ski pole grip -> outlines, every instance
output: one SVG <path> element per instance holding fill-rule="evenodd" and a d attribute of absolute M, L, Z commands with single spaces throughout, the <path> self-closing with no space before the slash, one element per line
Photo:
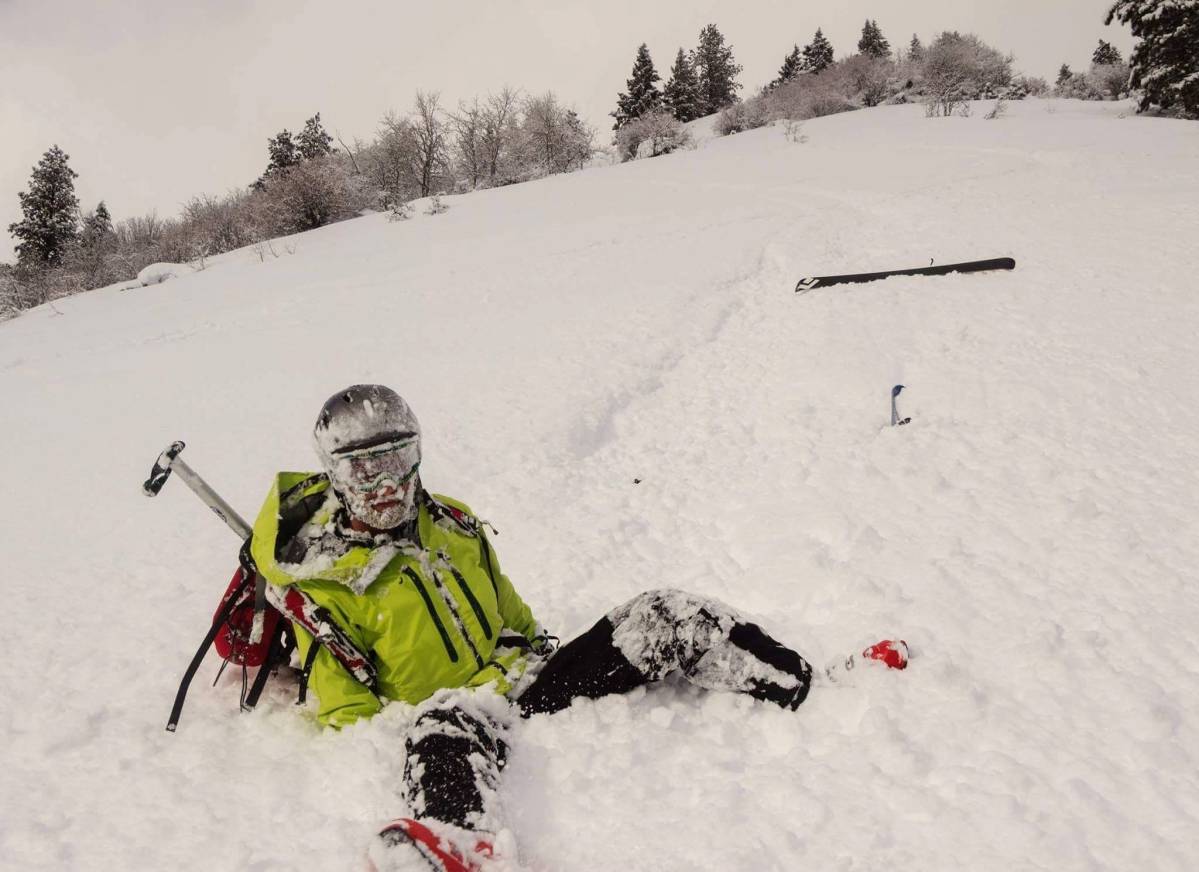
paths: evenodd
<path fill-rule="evenodd" d="M 143 493 L 149 497 L 157 496 L 170 476 L 172 465 L 185 446 L 183 441 L 175 441 L 161 454 L 154 464 L 149 477 L 143 485 Z"/>

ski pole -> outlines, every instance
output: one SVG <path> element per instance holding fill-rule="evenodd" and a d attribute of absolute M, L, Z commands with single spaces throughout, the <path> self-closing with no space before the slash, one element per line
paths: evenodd
<path fill-rule="evenodd" d="M 252 530 L 249 524 L 184 461 L 179 456 L 185 447 L 184 441 L 175 441 L 165 449 L 154 464 L 149 477 L 143 485 L 143 493 L 149 497 L 157 496 L 173 471 L 177 473 L 194 493 L 244 541 L 250 537 Z M 260 573 L 255 573 L 255 612 L 249 641 L 255 644 L 261 640 L 266 602 L 265 580 Z"/>
<path fill-rule="evenodd" d="M 905 425 L 910 422 L 911 417 L 900 418 L 896 403 L 896 399 L 904 388 L 904 385 L 896 385 L 892 388 L 891 395 L 891 426 L 900 426 Z"/>

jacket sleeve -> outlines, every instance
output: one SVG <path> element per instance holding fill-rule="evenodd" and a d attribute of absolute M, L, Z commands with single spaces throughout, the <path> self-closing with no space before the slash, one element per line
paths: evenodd
<path fill-rule="evenodd" d="M 360 718 L 368 718 L 379 712 L 382 707 L 378 698 L 365 686 L 352 677 L 337 659 L 322 646 L 316 655 L 309 681 L 309 687 L 319 701 L 318 721 L 322 726 L 343 727 L 353 723 Z M 311 636 L 302 628 L 294 624 L 301 663 L 305 661 L 312 642 Z"/>
<path fill-rule="evenodd" d="M 480 531 L 485 558 L 489 563 L 488 569 L 496 585 L 499 612 L 506 628 L 513 630 L 523 636 L 531 642 L 542 633 L 542 629 L 529 608 L 518 594 L 509 578 L 503 573 L 495 552 L 486 536 Z"/>

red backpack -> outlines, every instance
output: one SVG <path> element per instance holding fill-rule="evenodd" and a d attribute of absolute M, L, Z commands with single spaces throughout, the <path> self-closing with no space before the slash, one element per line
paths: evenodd
<path fill-rule="evenodd" d="M 295 624 L 304 629 L 312 638 L 300 674 L 297 704 L 305 703 L 309 677 L 318 652 L 323 645 L 354 678 L 375 693 L 377 689 L 377 673 L 370 656 L 361 650 L 329 613 L 296 587 L 280 588 L 265 581 L 254 566 L 247 539 L 241 549 L 240 562 L 214 614 L 212 624 L 183 676 L 166 728 L 173 733 L 179 721 L 188 689 L 209 648 L 214 645 L 224 661 L 217 678 L 231 662 L 242 668 L 240 708 L 249 712 L 257 705 L 267 681 L 280 665 L 288 664 L 296 647 Z M 253 683 L 248 682 L 250 668 L 258 668 Z"/>

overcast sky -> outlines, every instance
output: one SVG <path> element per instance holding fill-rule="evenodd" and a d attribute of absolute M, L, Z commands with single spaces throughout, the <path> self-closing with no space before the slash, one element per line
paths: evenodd
<path fill-rule="evenodd" d="M 462 0 L 452 3 L 274 0 L 116 0 L 106 3 L 60 0 L 0 0 L 0 229 L 21 217 L 16 193 L 26 188 L 30 169 L 55 142 L 69 153 L 83 209 L 105 199 L 115 220 L 155 210 L 169 217 L 193 194 L 222 192 L 252 182 L 266 165 L 266 139 L 284 127 L 296 131 L 318 110 L 329 131 L 368 139 L 386 110 L 407 110 L 416 89 L 439 90 L 444 106 L 507 84 L 532 92 L 553 90 L 609 139 L 610 113 L 630 71 L 637 47 L 644 41 L 664 79 L 679 47 L 692 48 L 703 25 L 717 23 L 744 69 L 740 79 L 747 95 L 772 78 L 793 44 L 804 45 L 820 25 L 840 56 L 854 52 L 864 19 L 876 19 L 893 47 L 906 46 L 914 32 L 926 43 L 940 30 L 970 31 L 1016 58 L 1015 69 L 1052 80 L 1062 62 L 1085 69 L 1099 37 L 1114 43 L 1126 57 L 1133 42 L 1125 27 L 1102 25 L 1110 0 L 699 0 Z M 0 259 L 10 259 L 10 239 L 0 239 Z"/>

